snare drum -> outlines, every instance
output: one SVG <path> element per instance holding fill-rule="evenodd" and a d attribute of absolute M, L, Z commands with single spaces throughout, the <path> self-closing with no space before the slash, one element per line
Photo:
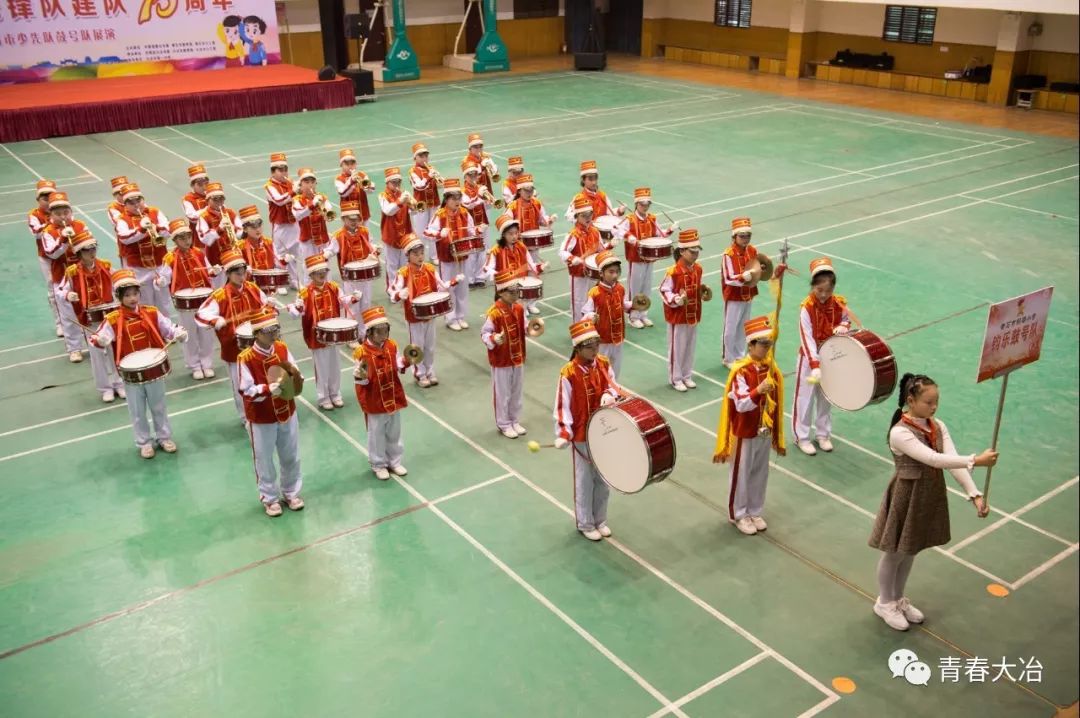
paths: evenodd
<path fill-rule="evenodd" d="M 421 295 L 411 301 L 412 312 L 418 319 L 427 320 L 450 313 L 452 309 L 452 303 L 450 293 L 438 291 Z"/>
<path fill-rule="evenodd" d="M 172 300 L 177 311 L 193 312 L 198 310 L 213 291 L 210 287 L 198 288 L 178 289 L 172 296 Z"/>
<path fill-rule="evenodd" d="M 259 269 L 251 270 L 251 277 L 253 282 L 262 290 L 274 290 L 280 287 L 287 287 L 289 282 L 288 270 L 284 268 L 275 268 L 271 269 Z"/>
<path fill-rule="evenodd" d="M 521 232 L 520 236 L 523 243 L 527 248 L 537 250 L 554 246 L 554 242 L 553 231 L 549 228 L 538 228 L 540 229 L 529 230 Z"/>
<path fill-rule="evenodd" d="M 111 302 L 88 307 L 86 310 L 87 319 L 89 324 L 96 325 L 104 321 L 107 314 L 112 311 L 118 309 L 119 304 L 115 302 Z"/>
<path fill-rule="evenodd" d="M 622 493 L 631 494 L 639 492 L 650 484 L 662 481 L 675 469 L 676 447 L 672 431 L 661 415 L 643 398 L 633 397 L 599 409 L 590 417 L 587 428 L 587 442 L 589 453 L 600 477 L 611 487 Z"/>
<path fill-rule="evenodd" d="M 123 357 L 119 363 L 118 372 L 125 383 L 136 384 L 142 384 L 164 378 L 171 370 L 167 352 L 160 348 L 150 348 L 133 352 Z"/>
<path fill-rule="evenodd" d="M 622 218 L 614 215 L 602 215 L 593 219 L 592 224 L 599 232 L 602 238 L 609 240 L 614 237 L 614 229 L 622 220 Z"/>
<path fill-rule="evenodd" d="M 318 322 L 315 327 L 314 335 L 317 342 L 327 345 L 336 345 L 353 343 L 358 341 L 359 333 L 359 326 L 357 321 L 349 318 L 330 318 Z"/>
<path fill-rule="evenodd" d="M 835 335 L 825 340 L 820 346 L 819 353 L 821 376 L 820 387 L 826 399 L 833 405 L 847 411 L 856 411 L 870 404 L 878 403 L 891 396 L 897 381 L 897 368 L 895 358 L 887 344 L 873 332 L 864 329 L 845 335 Z"/>
<path fill-rule="evenodd" d="M 237 345 L 241 351 L 254 345 L 254 335 L 250 320 L 246 321 L 237 326 L 235 333 Z"/>
<path fill-rule="evenodd" d="M 650 237 L 639 240 L 637 245 L 639 257 L 647 262 L 655 261 L 672 256 L 672 241 L 670 238 L 658 237 Z"/>
<path fill-rule="evenodd" d="M 341 275 L 343 280 L 358 282 L 372 280 L 380 276 L 380 264 L 378 258 L 370 257 L 362 260 L 347 263 L 341 266 Z"/>
<path fill-rule="evenodd" d="M 479 236 L 465 236 L 450 241 L 450 249 L 451 255 L 457 259 L 461 259 L 471 255 L 484 252 L 485 248 L 485 243 L 483 238 Z"/>
<path fill-rule="evenodd" d="M 536 277 L 526 276 L 519 279 L 520 289 L 520 295 L 521 299 L 532 301 L 542 299 L 543 295 L 543 281 Z"/>
<path fill-rule="evenodd" d="M 597 255 L 595 254 L 585 255 L 583 268 L 584 276 L 591 279 L 600 280 L 601 278 L 601 273 L 596 262 Z"/>

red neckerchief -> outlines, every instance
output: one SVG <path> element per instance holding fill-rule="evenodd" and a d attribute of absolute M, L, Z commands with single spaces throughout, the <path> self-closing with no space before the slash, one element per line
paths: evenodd
<path fill-rule="evenodd" d="M 936 450 L 936 428 L 935 423 L 932 418 L 928 420 L 929 430 L 923 427 L 908 417 L 905 413 L 901 418 L 901 422 L 915 430 L 925 438 L 929 443 L 930 448 Z"/>

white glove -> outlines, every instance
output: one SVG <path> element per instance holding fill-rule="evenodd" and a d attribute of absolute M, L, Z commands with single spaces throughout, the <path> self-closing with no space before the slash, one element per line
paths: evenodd
<path fill-rule="evenodd" d="M 225 328 L 228 322 L 222 317 L 218 317 L 214 322 L 214 327 L 217 331 Z"/>
<path fill-rule="evenodd" d="M 362 291 L 358 290 L 352 292 L 350 296 L 353 298 L 354 303 L 360 301 L 362 296 Z"/>
<path fill-rule="evenodd" d="M 686 296 L 682 294 L 676 296 L 674 301 L 677 306 L 683 306 L 686 302 Z"/>
<path fill-rule="evenodd" d="M 401 194 L 401 199 L 406 202 L 411 202 L 412 198 L 412 194 L 410 192 L 406 191 Z"/>
<path fill-rule="evenodd" d="M 554 447 L 557 449 L 564 449 L 569 446 L 569 442 L 564 438 L 560 436 L 560 437 L 556 438 L 554 442 Z"/>
<path fill-rule="evenodd" d="M 403 287 L 398 293 L 398 297 L 403 300 L 411 298 L 411 294 L 408 287 Z"/>
<path fill-rule="evenodd" d="M 74 237 L 76 233 L 73 227 L 68 226 L 63 228 L 61 232 L 62 236 L 69 239 Z"/>
<path fill-rule="evenodd" d="M 669 233 L 678 231 L 681 228 L 678 222 L 679 221 L 677 221 L 672 223 L 672 224 L 669 228 Z"/>
<path fill-rule="evenodd" d="M 497 345 L 501 345 L 504 343 L 505 339 L 504 333 L 496 333 L 492 335 L 493 342 Z"/>
<path fill-rule="evenodd" d="M 572 258 L 571 262 L 571 266 L 579 266 L 583 264 L 584 263 L 582 259 L 583 258 L 577 257 L 576 256 Z"/>
<path fill-rule="evenodd" d="M 486 224 L 482 224 L 476 225 L 476 231 L 481 234 L 482 234 L 486 232 L 488 228 L 488 224 L 484 223 Z"/>
<path fill-rule="evenodd" d="M 808 382 L 812 384 L 817 384 L 820 382 L 822 374 L 820 368 L 813 368 L 810 373 L 808 378 Z"/>
<path fill-rule="evenodd" d="M 553 214 L 552 214 L 548 216 L 547 220 L 547 224 L 550 225 L 554 223 L 557 219 L 557 215 Z"/>
<path fill-rule="evenodd" d="M 303 304 L 290 304 L 285 306 L 287 310 L 294 318 L 300 318 L 303 313 Z"/>
<path fill-rule="evenodd" d="M 839 325 L 833 329 L 833 334 L 841 336 L 848 334 L 850 330 L 847 326 L 843 325 Z"/>
<path fill-rule="evenodd" d="M 74 303 L 78 301 L 79 297 L 78 293 L 72 291 L 67 293 L 66 298 L 69 303 Z"/>
<path fill-rule="evenodd" d="M 463 274 L 459 274 L 455 276 L 454 280 L 457 284 L 465 280 L 465 275 Z"/>
<path fill-rule="evenodd" d="M 638 240 L 636 236 L 632 235 L 627 235 L 625 239 L 626 244 L 632 245 L 637 243 Z"/>
<path fill-rule="evenodd" d="M 187 330 L 182 327 L 178 327 L 173 334 L 173 339 L 181 343 L 183 343 L 187 341 L 189 337 Z"/>
<path fill-rule="evenodd" d="M 102 336 L 96 334 L 91 336 L 91 342 L 97 346 L 104 349 L 108 347 L 111 343 L 111 338 Z"/>
<path fill-rule="evenodd" d="M 600 404 L 602 406 L 610 406 L 616 403 L 615 397 L 607 393 L 601 395 Z"/>
<path fill-rule="evenodd" d="M 324 259 L 329 260 L 334 256 L 333 249 L 329 247 L 322 252 Z"/>
<path fill-rule="evenodd" d="M 150 228 L 152 225 L 152 220 L 148 217 L 143 217 L 140 223 L 140 227 L 145 230 Z"/>
<path fill-rule="evenodd" d="M 164 277 L 160 276 L 154 278 L 152 282 L 155 288 L 161 288 L 166 285 L 166 281 Z"/>
<path fill-rule="evenodd" d="M 281 390 L 280 382 L 273 382 L 268 385 L 269 393 L 274 397 L 280 396 Z"/>
<path fill-rule="evenodd" d="M 209 268 L 208 272 L 210 276 L 216 276 L 220 274 L 223 268 L 219 265 L 213 265 Z"/>
<path fill-rule="evenodd" d="M 445 227 L 440 230 L 439 235 L 441 238 L 445 238 L 449 237 L 450 232 L 449 228 Z"/>

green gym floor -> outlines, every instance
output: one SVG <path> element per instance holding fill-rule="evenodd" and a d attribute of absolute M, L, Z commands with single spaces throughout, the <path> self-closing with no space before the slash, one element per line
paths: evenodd
<path fill-rule="evenodd" d="M 4 716 L 718 716 L 1048 716 L 1077 699 L 1078 146 L 1075 142 L 863 111 L 764 94 L 610 73 L 532 75 L 382 91 L 379 101 L 352 109 L 10 144 L 0 154 L 0 466 L 5 492 L 0 513 L 0 700 Z M 732 215 L 750 214 L 757 246 L 770 253 L 788 236 L 799 276 L 786 283 L 778 361 L 794 370 L 797 314 L 810 259 L 826 253 L 838 263 L 839 287 L 866 326 L 888 340 L 902 371 L 927 372 L 943 387 L 940 414 L 963 452 L 989 445 L 999 384 L 974 382 L 988 303 L 1048 285 L 1056 286 L 1041 361 L 1012 375 L 988 519 L 951 493 L 953 544 L 918 556 L 907 593 L 929 616 L 924 626 L 897 634 L 872 614 L 877 554 L 865 542 L 892 465 L 884 439 L 894 400 L 834 417 L 836 453 L 809 458 L 796 451 L 772 464 L 765 535 L 744 538 L 726 522 L 727 470 L 710 462 L 725 370 L 721 362 L 722 302 L 708 304 L 697 347 L 698 390 L 678 395 L 667 386 L 665 325 L 628 333 L 621 383 L 662 410 L 676 434 L 679 464 L 667 482 L 610 501 L 614 539 L 594 545 L 574 532 L 569 455 L 549 449 L 534 455 L 494 431 L 487 361 L 477 333 L 490 290 L 470 293 L 473 328 L 460 334 L 438 329 L 438 388 L 407 387 L 405 481 L 377 482 L 366 467 L 364 419 L 349 391 L 346 408 L 325 414 L 312 405 L 313 385 L 299 404 L 306 510 L 270 521 L 258 503 L 248 440 L 234 413 L 225 378 L 197 383 L 184 373 L 175 348 L 168 400 L 179 454 L 139 459 L 123 404 L 102 405 L 86 365 L 70 365 L 54 332 L 24 217 L 38 176 L 56 179 L 114 259 L 105 211 L 111 175 L 127 174 L 171 217 L 178 215 L 189 161 L 206 161 L 234 208 L 262 199 L 269 152 L 287 150 L 293 168 L 312 164 L 331 193 L 338 147 L 351 146 L 380 186 L 384 166 L 409 163 L 411 142 L 424 140 L 443 175 L 455 174 L 470 131 L 480 131 L 498 159 L 521 153 L 549 210 L 562 214 L 577 186 L 579 160 L 597 159 L 603 188 L 626 203 L 637 185 L 652 186 L 656 209 L 705 234 L 702 263 L 715 289 Z M 555 376 L 568 355 L 566 275 L 550 250 L 544 309 L 548 332 L 529 344 L 524 422 L 531 438 L 551 442 Z M 891 677 L 887 657 L 898 648 L 912 649 L 934 674 L 926 687 Z M 306 368 L 311 362 L 295 321 L 287 318 L 285 339 Z M 965 673 L 979 658 L 991 668 L 984 681 Z M 958 682 L 941 678 L 949 662 L 962 666 Z M 395 306 L 393 336 L 406 336 Z M 759 296 L 755 313 L 773 309 Z"/>

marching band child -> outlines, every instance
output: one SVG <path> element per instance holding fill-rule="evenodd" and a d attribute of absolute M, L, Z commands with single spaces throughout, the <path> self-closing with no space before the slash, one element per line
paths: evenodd
<path fill-rule="evenodd" d="M 943 470 L 948 470 L 972 503 L 979 519 L 989 515 L 989 505 L 972 480 L 970 470 L 975 466 L 993 467 L 997 462 L 1000 453 L 990 448 L 979 454 L 959 455 L 945 424 L 934 417 L 941 397 L 936 383 L 927 376 L 907 373 L 899 381 L 899 407 L 892 416 L 887 438 L 896 468 L 884 495 L 868 542 L 869 546 L 883 552 L 877 567 L 879 591 L 873 610 L 891 628 L 902 631 L 925 620 L 924 614 L 903 594 L 916 554 L 925 549 L 946 544 L 951 540 L 948 500 Z"/>
<path fill-rule="evenodd" d="M 347 316 L 348 306 L 360 300 L 358 294 L 345 295 L 336 283 L 328 279 L 329 265 L 326 258 L 321 254 L 308 257 L 305 262 L 311 283 L 301 289 L 295 303 L 288 305 L 288 310 L 294 317 L 301 318 L 304 340 L 312 354 L 317 390 L 317 400 L 321 409 L 330 410 L 344 406 L 341 394 L 341 374 L 339 354 L 336 345 L 325 345 L 317 339 L 315 330 L 318 323 L 324 320 Z"/>
<path fill-rule="evenodd" d="M 67 304 L 66 312 L 74 316 L 85 332 L 89 332 L 90 320 L 87 314 L 87 308 L 110 304 L 113 300 L 113 290 L 111 278 L 111 263 L 96 257 L 97 243 L 89 231 L 83 230 L 72 239 L 72 251 L 79 260 L 67 268 L 64 278 L 57 287 L 56 293 L 58 300 Z M 89 357 L 96 390 L 101 394 L 103 402 L 112 403 L 117 395 L 126 398 L 124 386 L 117 372 L 113 360 L 104 349 L 90 342 Z"/>
<path fill-rule="evenodd" d="M 489 189 L 479 181 L 482 165 L 463 163 L 462 170 L 464 179 L 462 204 L 471 216 L 474 227 L 473 234 L 481 236 L 486 251 L 488 221 L 487 207 L 492 204 L 492 196 Z M 464 272 L 469 280 L 469 287 L 483 287 L 486 282 L 484 270 L 484 252 L 470 255 L 466 259 Z"/>
<path fill-rule="evenodd" d="M 660 227 L 655 215 L 648 212 L 652 202 L 650 188 L 642 187 L 634 190 L 634 211 L 625 217 L 615 230 L 616 236 L 624 241 L 625 256 L 629 264 L 628 277 L 628 288 L 631 295 L 636 297 L 643 294 L 651 299 L 654 262 L 640 257 L 638 245 L 640 240 L 652 237 L 667 237 L 679 228 L 675 222 L 666 230 Z M 630 325 L 636 329 L 654 326 L 648 316 L 648 309 L 630 311 Z"/>
<path fill-rule="evenodd" d="M 292 381 L 299 372 L 294 357 L 284 342 L 279 339 L 280 327 L 276 312 L 264 307 L 251 320 L 255 344 L 240 353 L 237 360 L 239 369 L 239 392 L 242 396 L 252 444 L 259 495 L 267 516 L 276 517 L 282 515 L 281 496 L 290 510 L 299 511 L 305 507 L 300 494 L 303 484 L 300 464 L 298 419 L 294 400 L 280 398 L 282 391 L 280 381 L 272 381 L 268 375 L 271 367 L 279 366 L 287 371 L 284 381 Z M 275 451 L 282 467 L 280 487 L 274 459 Z"/>
<path fill-rule="evenodd" d="M 36 183 L 36 199 L 37 205 L 27 213 L 27 223 L 36 245 L 39 262 L 39 267 L 46 284 L 46 293 L 52 315 L 53 314 L 57 337 L 63 337 L 63 331 L 56 301 L 56 295 L 52 278 L 52 260 L 45 254 L 42 243 L 42 236 L 45 228 L 49 223 L 49 195 L 56 191 L 55 183 L 50 180 L 42 179 Z"/>
<path fill-rule="evenodd" d="M 219 342 L 221 359 L 226 365 L 230 377 L 234 402 L 242 422 L 247 423 L 242 399 L 238 389 L 239 379 L 237 360 L 240 351 L 237 341 L 236 328 L 253 317 L 270 302 L 260 289 L 253 283 L 246 280 L 247 267 L 241 254 L 235 250 L 228 250 L 221 255 L 222 270 L 226 277 L 225 285 L 215 290 L 195 314 L 196 321 L 215 330 Z"/>
<path fill-rule="evenodd" d="M 198 214 L 199 219 L 197 232 L 201 243 L 205 248 L 206 259 L 211 266 L 220 266 L 222 254 L 226 251 L 233 250 L 239 251 L 238 244 L 243 228 L 235 211 L 225 207 L 225 191 L 220 183 L 215 182 L 207 184 L 206 194 L 207 204 Z M 224 278 L 219 273 L 215 273 L 212 283 L 215 288 L 220 288 L 224 283 Z"/>
<path fill-rule="evenodd" d="M 158 208 L 146 205 L 143 194 L 137 184 L 127 184 L 120 189 L 124 210 L 116 222 L 116 233 L 121 246 L 121 258 L 125 267 L 132 269 L 140 284 L 142 304 L 156 307 L 158 311 L 170 315 L 171 298 L 165 288 L 154 287 L 154 279 L 158 277 L 167 250 L 166 246 L 169 233 L 169 221 Z"/>
<path fill-rule="evenodd" d="M 291 256 L 295 258 L 288 262 L 290 285 L 293 289 L 299 289 L 301 272 L 297 259 L 300 230 L 293 212 L 295 189 L 289 174 L 286 153 L 271 153 L 270 158 L 270 166 L 271 176 L 264 186 L 267 197 L 272 238 L 275 250 L 279 257 Z"/>
<path fill-rule="evenodd" d="M 187 219 L 179 218 L 170 221 L 170 229 L 176 248 L 165 256 L 159 277 L 154 280 L 156 287 L 168 287 L 169 295 L 175 295 L 179 290 L 188 289 L 212 288 L 212 278 L 221 273 L 221 267 L 209 263 L 203 250 L 193 246 L 193 236 Z M 185 364 L 195 380 L 214 377 L 215 373 L 212 367 L 213 334 L 210 328 L 197 322 L 193 311 L 179 311 L 179 323 L 188 333 L 189 339 L 183 346 Z"/>
<path fill-rule="evenodd" d="M 751 536 L 768 528 L 763 515 L 769 468 L 769 453 L 772 448 L 780 457 L 786 453 L 782 426 L 783 376 L 769 353 L 776 338 L 772 320 L 765 315 L 747 321 L 744 330 L 748 345 L 748 357 L 738 362 L 731 368 L 726 385 L 713 461 L 719 463 L 733 459 L 729 482 L 729 519 L 741 533 Z"/>
<path fill-rule="evenodd" d="M 506 213 L 518 220 L 520 233 L 552 226 L 557 218 L 556 214 L 548 214 L 535 194 L 534 180 L 531 174 L 523 173 L 516 180 L 516 194 L 514 199 L 507 204 Z M 539 250 L 529 248 L 528 252 L 533 265 L 541 265 Z M 527 308 L 530 314 L 538 315 L 540 311 L 536 301 L 531 301 Z"/>
<path fill-rule="evenodd" d="M 182 209 L 189 222 L 193 240 L 196 247 L 203 248 L 198 236 L 199 216 L 200 211 L 206 207 L 208 202 L 207 197 L 208 174 L 203 164 L 193 164 L 187 168 L 190 190 L 182 199 Z"/>
<path fill-rule="evenodd" d="M 824 397 L 818 384 L 821 378 L 819 355 L 820 344 L 831 336 L 847 334 L 851 323 L 845 298 L 834 294 L 836 275 L 830 259 L 822 257 L 811 261 L 810 266 L 811 293 L 800 305 L 800 345 L 797 358 L 796 387 L 792 412 L 792 432 L 798 447 L 804 454 L 813 456 L 818 452 L 811 441 L 810 430 L 812 420 L 821 451 L 830 452 L 834 449 L 831 440 L 831 406 Z"/>
<path fill-rule="evenodd" d="M 434 370 L 436 328 L 434 320 L 419 319 L 413 311 L 413 300 L 425 294 L 437 291 L 448 292 L 464 280 L 464 274 L 459 274 L 446 283 L 440 278 L 431 264 L 424 262 L 424 249 L 422 241 L 412 233 L 405 236 L 402 248 L 409 263 L 400 269 L 388 291 L 391 301 L 395 303 L 404 301 L 404 311 L 409 330 L 410 344 L 419 346 L 423 353 L 422 361 L 413 366 L 414 376 L 418 385 L 423 388 L 439 384 Z"/>
<path fill-rule="evenodd" d="M 339 153 L 339 165 L 342 171 L 335 180 L 335 187 L 339 196 L 339 201 L 342 205 L 348 201 L 358 202 L 360 222 L 365 225 L 371 217 L 367 193 L 374 192 L 374 184 L 366 173 L 357 169 L 357 162 L 355 154 L 352 149 L 341 149 Z"/>
<path fill-rule="evenodd" d="M 745 322 L 749 319 L 752 300 L 757 294 L 756 280 L 750 266 L 752 260 L 756 259 L 757 251 L 750 243 L 752 235 L 751 223 L 749 217 L 737 217 L 732 220 L 732 243 L 725 251 L 722 258 L 723 296 L 725 307 L 725 318 L 723 340 L 723 363 L 729 367 L 746 354 L 746 345 L 743 330 Z"/>
<path fill-rule="evenodd" d="M 517 196 L 518 182 L 524 173 L 524 167 L 523 158 L 519 156 L 510 156 L 508 159 L 508 177 L 503 181 L 502 196 L 508 206 Z"/>
<path fill-rule="evenodd" d="M 328 248 L 323 253 L 328 257 L 336 255 L 339 271 L 342 277 L 342 286 L 345 294 L 359 296 L 356 311 L 361 313 L 371 305 L 372 297 L 372 280 L 354 281 L 344 279 L 344 265 L 373 257 L 377 259 L 380 253 L 379 249 L 372 246 L 369 233 L 363 222 L 360 204 L 353 200 L 347 200 L 341 204 L 341 212 L 343 227 L 334 234 Z"/>
<path fill-rule="evenodd" d="M 547 262 L 539 262 L 520 240 L 520 222 L 508 213 L 496 217 L 496 229 L 500 234 L 496 246 L 489 250 L 484 267 L 486 276 L 494 280 L 497 274 L 505 270 L 511 270 L 519 278 L 527 275 L 538 276 L 548 267 Z M 526 308 L 529 313 L 539 314 L 539 310 L 536 306 L 538 300 L 530 300 Z"/>
<path fill-rule="evenodd" d="M 584 268 L 585 258 L 606 249 L 610 249 L 612 245 L 602 241 L 598 230 L 592 226 L 593 208 L 587 197 L 579 195 L 573 201 L 575 225 L 568 234 L 559 250 L 559 257 L 567 266 L 570 279 L 571 311 L 571 321 L 577 321 L 581 315 L 581 310 L 586 300 L 588 291 L 595 282 L 585 275 Z"/>
<path fill-rule="evenodd" d="M 665 319 L 669 326 L 668 334 L 669 356 L 669 382 L 676 391 L 683 392 L 697 387 L 692 378 L 697 335 L 697 325 L 701 321 L 703 294 L 709 292 L 702 284 L 702 268 L 696 261 L 701 248 L 697 229 L 680 230 L 678 243 L 675 249 L 676 263 L 669 268 L 660 287 L 660 292 L 664 305 Z"/>
<path fill-rule="evenodd" d="M 452 243 L 458 239 L 475 235 L 476 229 L 472 215 L 462 205 L 462 192 L 459 182 L 455 177 L 444 180 L 442 206 L 434 214 L 424 233 L 429 237 L 434 238 L 438 261 L 438 272 L 443 282 L 450 282 L 455 276 L 467 273 L 472 255 L 463 260 L 455 256 L 452 250 Z M 468 287 L 464 282 L 452 288 L 453 310 L 445 316 L 446 326 L 453 331 L 460 331 L 469 327 L 466 318 L 467 313 Z"/>
<path fill-rule="evenodd" d="M 298 190 L 292 206 L 293 214 L 300 226 L 299 245 L 299 255 L 303 260 L 322 253 L 329 244 L 329 232 L 327 223 L 333 219 L 333 207 L 326 196 L 316 191 L 317 179 L 313 169 L 304 167 L 298 171 Z"/>
<path fill-rule="evenodd" d="M 494 193 L 494 178 L 499 175 L 498 168 L 491 155 L 484 151 L 484 141 L 479 133 L 468 134 L 468 151 L 461 165 L 477 166 L 480 171 L 479 183 L 485 187 L 489 193 Z"/>
<path fill-rule="evenodd" d="M 404 449 L 401 434 L 400 411 L 407 406 L 406 395 L 399 376 L 411 365 L 406 358 L 398 353 L 398 345 L 389 337 L 390 329 L 389 320 L 383 307 L 376 305 L 366 310 L 362 316 L 366 335 L 362 344 L 353 351 L 356 396 L 365 416 L 369 464 L 377 479 L 388 480 L 391 472 L 397 476 L 407 476 L 407 470 L 402 463 Z"/>
<path fill-rule="evenodd" d="M 496 301 L 487 311 L 485 321 L 481 331 L 481 339 L 486 347 L 492 375 L 493 402 L 497 429 L 507 438 L 514 439 L 527 433 L 526 428 L 520 424 L 524 379 L 524 366 L 526 355 L 526 335 L 525 310 L 519 302 L 520 292 L 520 277 L 517 271 L 512 269 L 504 269 L 495 274 Z"/>
<path fill-rule="evenodd" d="M 50 262 L 50 286 L 55 296 L 58 287 L 63 281 L 67 268 L 76 263 L 77 259 L 72 250 L 72 241 L 74 237 L 87 230 L 85 223 L 79 220 L 73 219 L 72 209 L 66 192 L 53 192 L 48 196 L 49 222 L 41 231 L 41 250 Z M 65 344 L 71 363 L 79 363 L 83 361 L 82 351 L 86 348 L 84 335 L 69 305 L 61 303 L 56 307 Z"/>
<path fill-rule="evenodd" d="M 248 280 L 252 270 L 286 269 L 295 259 L 294 255 L 288 254 L 278 257 L 274 248 L 273 242 L 262 234 L 263 222 L 255 205 L 249 205 L 239 208 L 238 215 L 242 226 L 242 230 L 238 248 L 249 271 Z M 279 286 L 275 292 L 279 295 L 286 295 L 288 290 L 283 286 Z"/>
<path fill-rule="evenodd" d="M 168 341 L 185 342 L 188 337 L 185 329 L 173 323 L 153 306 L 140 305 L 141 285 L 134 270 L 125 268 L 115 271 L 112 276 L 112 283 L 116 297 L 122 306 L 109 313 L 90 339 L 93 344 L 104 349 L 114 343 L 113 356 L 117 367 L 128 353 L 153 348 L 163 349 Z M 173 439 L 166 404 L 165 381 L 160 379 L 141 383 L 124 383 L 127 404 L 133 427 L 135 442 L 142 458 L 149 459 L 155 456 L 154 441 L 167 453 L 176 453 L 177 446 Z M 148 410 L 153 423 L 153 436 L 147 417 Z"/>
<path fill-rule="evenodd" d="M 577 529 L 587 540 L 598 541 L 613 534 L 606 522 L 609 488 L 601 479 L 589 455 L 586 434 L 589 419 L 598 408 L 614 403 L 621 393 L 606 357 L 598 355 L 600 337 L 591 321 L 582 320 L 570 325 L 569 330 L 574 349 L 570 361 L 561 368 L 554 406 L 555 436 L 554 446 L 559 449 L 572 448 L 572 463 L 574 479 L 575 516 Z"/>
<path fill-rule="evenodd" d="M 415 206 L 410 208 L 411 231 L 424 241 L 427 257 L 437 257 L 434 244 L 426 232 L 440 203 L 438 184 L 442 177 L 429 165 L 429 149 L 422 143 L 415 143 L 412 147 L 414 163 L 409 176 L 413 197 L 417 203 L 422 202 L 426 204 L 422 212 Z M 441 262 L 440 256 L 436 263 Z"/>
<path fill-rule="evenodd" d="M 388 290 L 395 280 L 400 269 L 407 264 L 406 256 L 403 247 L 404 238 L 412 233 L 408 209 L 413 201 L 411 195 L 401 190 L 402 176 L 399 167 L 391 167 L 384 170 L 385 188 L 379 196 L 381 215 L 380 236 L 385 253 L 386 285 Z"/>
<path fill-rule="evenodd" d="M 589 290 L 586 301 L 582 308 L 582 318 L 592 321 L 600 337 L 599 353 L 609 360 L 614 378 L 618 379 L 621 365 L 622 347 L 625 335 L 625 314 L 631 311 L 631 301 L 627 299 L 625 290 L 618 280 L 621 269 L 621 262 L 611 250 L 605 250 L 597 255 L 597 265 L 601 273 L 601 278 L 594 287 Z"/>
<path fill-rule="evenodd" d="M 624 207 L 615 208 L 611 203 L 610 199 L 605 192 L 599 189 L 597 164 L 593 159 L 580 162 L 580 184 L 582 189 L 572 200 L 566 212 L 566 219 L 572 221 L 577 213 L 576 202 L 579 197 L 585 197 L 592 208 L 594 217 L 609 215 L 621 216 L 626 212 Z"/>
<path fill-rule="evenodd" d="M 122 198 L 122 188 L 130 183 L 126 176 L 115 176 L 110 181 L 112 201 L 106 206 L 106 211 L 113 226 L 115 231 L 116 224 L 124 212 L 124 206 Z M 117 239 L 118 249 L 119 247 L 119 240 Z"/>

